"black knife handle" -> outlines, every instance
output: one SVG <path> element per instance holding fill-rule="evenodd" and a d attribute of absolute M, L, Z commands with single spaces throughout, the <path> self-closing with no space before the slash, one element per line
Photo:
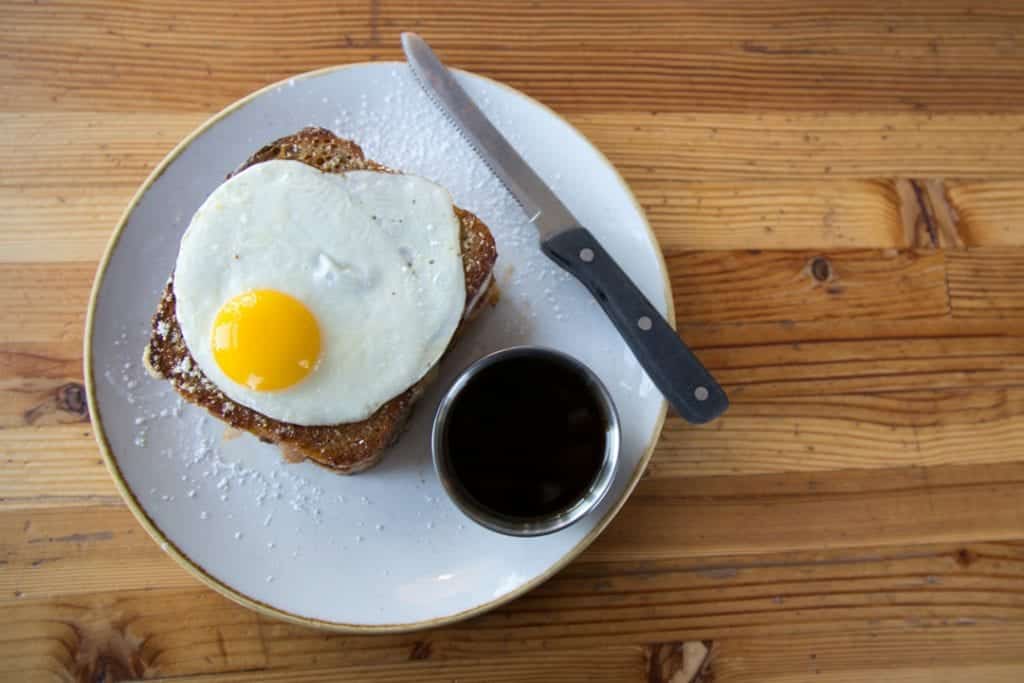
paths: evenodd
<path fill-rule="evenodd" d="M 725 392 L 667 322 L 587 229 L 578 227 L 561 233 L 542 242 L 542 250 L 553 260 L 578 279 L 594 296 L 616 327 L 652 380 L 680 416 L 692 423 L 705 423 L 717 417 L 725 411 L 729 403 Z"/>

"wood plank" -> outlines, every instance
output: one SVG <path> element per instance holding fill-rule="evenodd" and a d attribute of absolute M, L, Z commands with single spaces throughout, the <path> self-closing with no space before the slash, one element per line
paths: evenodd
<path fill-rule="evenodd" d="M 5 207 L 4 228 L 0 235 L 0 262 L 38 261 L 57 262 L 98 262 L 119 220 L 135 190 L 134 184 L 96 185 L 89 183 L 74 183 L 65 188 L 27 187 L 0 187 L 0 203 Z M 140 183 L 146 175 L 140 171 L 137 179 Z M 154 163 L 159 160 L 159 153 L 151 158 Z M 118 162 L 110 160 L 110 169 Z"/>
<path fill-rule="evenodd" d="M 919 392 L 897 392 L 883 395 L 861 394 L 770 399 L 735 398 L 728 414 L 711 428 L 694 427 L 673 416 L 666 423 L 656 452 L 647 472 L 652 478 L 689 477 L 850 469 L 881 469 L 900 466 L 959 465 L 1024 461 L 1024 389 L 1014 389 L 946 390 Z"/>
<path fill-rule="evenodd" d="M 467 663 L 410 664 L 272 672 L 261 672 L 261 680 L 279 683 L 313 681 L 405 681 L 520 680 L 550 680 L 621 681 L 681 683 L 711 681 L 722 683 L 784 683 L 812 680 L 827 683 L 860 683 L 866 680 L 882 680 L 897 683 L 958 683 L 965 680 L 1016 683 L 1024 674 L 1024 666 L 1016 658 L 1012 648 L 1021 646 L 1021 637 L 1014 628 L 1008 635 L 1005 629 L 942 629 L 937 633 L 933 631 L 860 636 L 813 638 L 771 638 L 754 641 L 716 643 L 708 666 L 701 667 L 696 678 L 690 678 L 691 672 L 676 665 L 659 678 L 652 675 L 649 666 L 640 669 L 617 666 L 618 660 L 606 661 L 616 655 L 635 658 L 639 648 L 606 650 L 595 660 L 586 653 L 543 653 L 539 661 L 529 668 L 509 668 L 519 661 L 496 657 Z M 251 672 L 204 675 L 193 679 L 204 683 L 226 683 L 251 680 Z M 662 648 L 679 657 L 687 644 L 703 647 L 699 642 L 662 644 Z M 554 668 L 551 664 L 564 661 L 572 669 Z M 155 681 L 175 681 L 181 678 L 159 678 Z M 993 654 L 993 660 L 982 659 Z"/>
<path fill-rule="evenodd" d="M 1018 318 L 1024 316 L 1024 249 L 991 247 L 949 252 L 947 260 L 950 300 L 953 315 L 958 318 Z M 1018 232 L 1024 233 L 1018 225 Z"/>
<path fill-rule="evenodd" d="M 73 342 L 54 343 L 22 343 L 0 344 L 0 429 L 14 427 L 80 423 L 89 422 L 82 377 L 81 345 Z"/>
<path fill-rule="evenodd" d="M 678 179 L 667 183 L 634 173 L 629 181 L 664 249 L 697 250 L 750 248 L 785 249 L 883 248 L 906 246 L 899 221 L 898 205 L 890 183 L 881 181 L 763 182 L 690 182 Z M 0 262 L 65 262 L 98 260 L 136 187 L 146 175 L 142 162 L 130 178 L 108 185 L 81 183 L 61 189 L 45 187 L 0 187 L 0 201 L 8 208 L 7 227 L 0 236 Z M 155 164 L 166 150 L 160 145 L 153 145 L 151 163 Z M 111 172 L 115 172 L 116 159 L 109 161 Z"/>
<path fill-rule="evenodd" d="M 937 661 L 933 659 L 927 664 L 922 664 L 916 667 L 887 667 L 883 669 L 861 669 L 851 672 L 839 672 L 825 676 L 816 675 L 818 670 L 809 667 L 806 673 L 785 674 L 780 677 L 763 678 L 758 676 L 742 678 L 738 680 L 769 681 L 775 683 L 813 680 L 825 683 L 859 683 L 865 680 L 883 680 L 894 683 L 958 683 L 965 680 L 993 683 L 1014 683 L 1020 680 L 1024 670 L 1018 663 L 996 664 L 951 662 L 947 665 L 945 661 Z M 865 652 L 864 656 L 869 657 L 871 653 Z"/>
<path fill-rule="evenodd" d="M 682 114 L 660 113 L 587 113 L 569 117 L 617 166 L 627 178 L 646 174 L 667 182 L 673 178 L 689 180 L 723 180 L 866 179 L 897 176 L 909 177 L 1009 179 L 1020 175 L 1020 159 L 1024 157 L 1024 136 L 1019 135 L 1024 121 L 1020 114 L 991 115 L 892 113 L 764 113 L 754 114 L 710 113 Z"/>
<path fill-rule="evenodd" d="M 882 248 L 904 246 L 895 196 L 890 183 L 878 181 L 723 183 L 648 180 L 644 175 L 633 175 L 631 185 L 665 249 L 696 250 L 753 248 L 778 249 Z M 121 214 L 145 173 L 141 165 L 130 179 L 110 185 L 81 183 L 61 189 L 44 187 L 0 187 L 0 201 L 8 208 L 7 227 L 0 236 L 0 262 L 50 261 L 96 261 L 100 257 Z M 155 164 L 166 149 L 154 144 L 150 161 Z M 118 161 L 110 160 L 111 170 Z"/>
<path fill-rule="evenodd" d="M 979 538 L 1008 539 L 1020 537 L 1024 515 L 1024 463 L 724 477 L 663 477 L 643 479 L 633 498 L 585 557 L 592 561 L 653 560 L 671 558 L 932 542 L 957 543 Z M 113 584 L 123 589 L 184 588 L 196 585 L 194 580 L 160 551 L 124 507 L 77 506 L 72 514 L 58 508 L 28 509 L 0 509 L 0 553 L 8 569 L 0 574 L 0 599 L 71 596 L 106 590 Z"/>
<path fill-rule="evenodd" d="M 655 478 L 698 477 L 844 469 L 882 469 L 903 466 L 962 465 L 1021 461 L 1024 457 L 1024 390 L 1017 388 L 894 393 L 881 395 L 863 394 L 772 399 L 735 399 L 729 414 L 712 428 L 694 427 L 675 417 L 668 419 L 647 476 Z M 91 433 L 73 423 L 62 427 L 7 429 L 4 433 L 3 456 L 10 476 L 0 479 L 0 509 L 119 504 L 117 493 L 103 465 Z"/>
<path fill-rule="evenodd" d="M 716 325 L 681 325 L 680 334 L 698 350 L 698 355 L 729 389 L 734 401 L 868 394 L 929 390 L 997 389 L 1020 386 L 1024 378 L 1024 339 L 1021 320 L 975 321 L 956 321 L 949 319 L 896 320 L 842 320 L 832 322 Z"/>
<path fill-rule="evenodd" d="M 811 680 L 827 683 L 857 682 L 873 680 L 901 683 L 934 683 L 966 681 L 1012 682 L 1024 679 L 1024 664 L 1020 663 L 1019 654 L 1024 648 L 1024 631 L 1016 624 L 982 627 L 966 621 L 953 628 L 924 628 L 916 625 L 903 631 L 814 635 L 728 640 L 716 643 L 709 671 L 718 683 L 786 683 Z"/>
<path fill-rule="evenodd" d="M 667 253 L 667 258 L 679 322 L 710 322 L 807 321 L 817 319 L 942 317 L 949 311 L 943 256 L 935 252 L 787 252 Z M 0 263 L 0 305 L 9 314 L 0 324 L 0 344 L 43 343 L 70 350 L 81 343 L 88 298 L 95 272 L 93 263 Z"/>
<path fill-rule="evenodd" d="M 629 180 L 664 248 L 669 250 L 880 248 L 906 246 L 899 221 L 897 200 L 888 181 L 756 182 L 690 182 L 678 179 L 665 182 L 634 173 Z M 46 261 L 51 262 L 98 261 L 135 188 L 145 177 L 145 162 L 140 159 L 132 172 L 112 184 L 77 183 L 64 187 L 3 187 L 0 179 L 0 200 L 7 209 L 5 230 L 0 235 L 0 262 Z M 87 143 L 70 141 L 64 151 L 66 163 L 78 163 L 70 158 L 76 154 L 88 156 Z M 149 163 L 154 166 L 166 149 L 164 143 L 153 143 Z M 117 174 L 122 152 L 107 162 L 110 172 Z M 39 154 L 59 152 L 44 150 Z"/>
<path fill-rule="evenodd" d="M 678 322 L 702 322 L 817 321 L 835 319 L 906 319 L 947 316 L 949 310 L 943 254 L 933 251 L 848 251 L 829 253 L 801 251 L 687 252 L 666 254 Z"/>
<path fill-rule="evenodd" d="M 971 461 L 998 453 L 1003 460 L 1020 460 L 1018 355 L 1024 347 L 1018 326 L 1001 323 L 888 323 L 866 322 L 817 325 L 766 326 L 755 331 L 748 326 L 686 326 L 682 334 L 700 349 L 700 356 L 729 384 L 734 406 L 715 430 L 691 428 L 669 421 L 662 450 L 683 458 L 657 461 L 677 473 L 699 471 L 733 462 L 732 471 L 756 471 L 776 465 L 795 469 L 851 467 L 873 463 L 935 464 Z M 989 365 L 989 355 L 1002 347 L 1008 355 Z M 771 359 L 772 369 L 766 377 L 757 359 Z M 747 346 L 746 339 L 758 338 L 758 348 Z M 734 358 L 742 367 L 729 368 Z"/>
<path fill-rule="evenodd" d="M 556 107 L 575 110 L 750 111 L 780 110 L 1011 111 L 1023 104 L 1021 49 L 1012 30 L 1021 14 L 1014 4 L 979 9 L 964 1 L 934 5 L 919 1 L 882 9 L 835 1 L 808 10 L 785 3 L 656 3 L 575 2 L 516 7 L 495 1 L 462 5 L 457 13 L 445 2 L 354 3 L 342 10 L 325 0 L 288 4 L 253 2 L 242 13 L 191 0 L 169 7 L 104 3 L 84 7 L 66 1 L 53 10 L 24 2 L 10 5 L 8 21 L 20 29 L 5 34 L 1 90 L 11 107 L 40 110 L 56 105 L 68 109 L 215 109 L 268 81 L 329 64 L 401 58 L 397 33 L 411 28 L 425 32 L 450 63 L 523 87 Z"/>
<path fill-rule="evenodd" d="M 0 264 L 0 310 L 5 311 L 0 326 L 0 344 L 20 344 L 26 342 L 39 342 L 59 345 L 63 348 L 81 347 L 87 306 L 95 265 L 87 263 L 54 265 L 50 264 Z"/>
<path fill-rule="evenodd" d="M 643 480 L 621 512 L 588 552 L 588 557 L 606 560 L 622 560 L 624 551 L 634 558 L 676 557 L 681 553 L 735 554 L 774 551 L 931 542 L 952 542 L 974 538 L 1017 539 L 1024 528 L 1024 502 L 1019 499 L 1019 490 L 1024 484 L 1024 462 L 1002 464 L 766 475 L 692 478 L 648 478 Z"/>
<path fill-rule="evenodd" d="M 595 562 L 589 554 L 534 592 L 490 614 L 454 626 L 411 634 L 360 636 L 326 633 L 267 619 L 202 588 L 115 591 L 107 589 L 81 595 L 7 601 L 0 636 L 0 653 L 19 655 L 0 658 L 0 672 L 87 669 L 102 657 L 139 677 L 302 672 L 313 676 L 329 667 L 368 667 L 364 674 L 386 676 L 412 664 L 424 666 L 424 677 L 441 671 L 466 672 L 465 668 L 522 656 L 538 658 L 538 667 L 576 660 L 578 652 L 592 653 L 595 661 L 643 668 L 644 659 L 655 659 L 662 643 L 712 641 L 711 670 L 722 675 L 745 676 L 743 653 L 761 662 L 765 671 L 783 675 L 810 653 L 818 653 L 824 673 L 889 664 L 907 646 L 931 636 L 934 642 L 904 662 L 912 668 L 943 644 L 967 665 L 1013 662 L 1024 636 L 1021 618 L 1024 602 L 1017 587 L 1024 573 L 1024 547 L 1019 543 L 974 543 L 966 545 L 920 545 L 731 557 Z M 856 662 L 872 643 L 888 652 Z M 768 647 L 783 638 L 789 647 Z"/>
<path fill-rule="evenodd" d="M 755 116 L 689 115 L 631 116 L 627 126 L 617 116 L 572 117 L 617 164 L 632 185 L 666 249 L 687 249 L 899 247 L 908 245 L 901 231 L 899 199 L 888 176 L 907 174 L 1015 175 L 1001 192 L 964 192 L 963 180 L 949 188 L 969 244 L 1004 243 L 1019 231 L 992 231 L 992 217 L 1014 201 L 1024 149 L 1016 132 L 1024 123 L 1021 117 L 840 116 L 774 115 L 758 121 Z M 98 259 L 131 195 L 161 158 L 206 117 L 201 113 L 100 115 L 88 112 L 0 114 L 0 154 L 12 171 L 0 177 L 0 201 L 9 207 L 0 239 L 0 261 L 93 261 Z"/>
<path fill-rule="evenodd" d="M 0 176 L 0 201 L 8 208 L 0 235 L 0 262 L 98 262 L 132 195 L 161 159 L 185 136 L 207 117 L 203 114 L 148 114 L 148 123 L 139 115 L 100 115 L 93 113 L 23 115 L 4 113 L 0 115 L 0 156 L 13 170 Z"/>
<path fill-rule="evenodd" d="M 6 476 L 0 478 L 0 509 L 30 508 L 30 507 L 51 509 L 62 506 L 122 505 L 121 498 L 107 469 L 88 425 L 69 424 L 38 428 L 6 429 L 2 431 L 2 455 Z"/>
<path fill-rule="evenodd" d="M 672 417 L 667 424 L 649 474 L 655 477 L 685 477 L 927 465 L 1005 462 L 1024 460 L 1024 365 L 1024 324 L 1021 320 L 889 321 L 866 319 L 811 323 L 684 325 L 681 332 L 726 385 L 734 402 L 730 412 L 713 426 L 694 428 Z M 12 476 L 0 481 L 0 506 L 7 509 L 44 506 L 91 505 L 95 498 L 117 502 L 89 432 L 81 424 L 85 418 L 80 398 L 80 345 L 21 344 L 0 345 L 0 426 L 4 426 L 4 454 Z M 0 335 L 8 329 L 0 320 Z M 47 447 L 59 443 L 59 451 Z"/>
<path fill-rule="evenodd" d="M 208 117 L 202 113 L 124 113 L 116 115 L 101 115 L 96 112 L 65 112 L 46 111 L 30 113 L 0 113 L 0 156 L 18 165 L 0 178 L 0 187 L 5 193 L 17 191 L 37 200 L 72 199 L 80 203 L 86 202 L 92 192 L 100 188 L 116 187 L 134 190 L 149 174 L 160 160 L 183 138 Z"/>
<path fill-rule="evenodd" d="M 977 180 L 973 181 L 952 181 L 947 183 L 947 193 L 961 219 L 962 232 L 969 246 L 1024 246 L 1024 183 L 1017 180 L 989 181 Z"/>
<path fill-rule="evenodd" d="M 404 683 L 410 680 L 441 683 L 480 680 L 497 683 L 542 682 L 558 681 L 586 683 L 597 682 L 620 683 L 626 681 L 641 683 L 649 681 L 644 649 L 640 647 L 616 647 L 597 652 L 583 651 L 549 653 L 539 652 L 529 656 L 499 657 L 462 662 L 447 662 L 441 663 L 413 661 L 400 664 L 346 667 L 343 671 L 336 668 L 295 671 L 260 672 L 260 680 L 270 683 L 303 682 Z M 251 681 L 253 672 L 241 672 L 202 676 L 194 679 L 199 682 L 221 683 Z M 176 677 L 151 679 L 155 681 L 174 681 L 182 679 Z M 686 679 L 679 679 L 681 683 L 687 683 Z"/>
<path fill-rule="evenodd" d="M 850 251 L 842 252 L 670 252 L 667 259 L 680 323 L 755 323 L 766 321 L 804 322 L 824 318 L 857 318 L 940 317 L 948 313 L 943 254 L 935 252 Z M 87 301 L 96 269 L 93 262 L 55 263 L 0 263 L 0 304 L 9 314 L 0 324 L 0 345 L 42 343 L 48 352 L 70 353 L 81 345 Z M 28 346 L 14 349 L 30 353 Z"/>
<path fill-rule="evenodd" d="M 869 180 L 899 176 L 910 177 L 1020 180 L 1019 160 L 1024 154 L 1024 114 L 885 114 L 866 112 L 854 114 L 771 113 L 755 114 L 590 113 L 568 116 L 628 177 L 668 186 L 675 181 L 722 181 Z M 95 112 L 0 113 L 0 152 L 17 172 L 0 177 L 0 189 L 61 189 L 58 193 L 117 184 L 135 187 L 173 146 L 206 118 L 202 113 L 145 114 L 125 112 L 102 118 Z"/>
<path fill-rule="evenodd" d="M 827 683 L 860 683 L 865 680 L 883 680 L 894 683 L 957 683 L 966 680 L 994 683 L 1018 683 L 1024 673 L 1024 668 L 1015 663 L 989 665 L 981 663 L 967 664 L 955 659 L 947 662 L 944 657 L 941 662 L 933 659 L 930 664 L 917 667 L 895 666 L 882 669 L 858 669 L 852 672 L 840 672 L 819 676 L 820 668 L 800 673 L 787 672 L 768 678 L 758 675 L 746 675 L 739 677 L 656 679 L 683 683 L 692 680 L 696 683 L 706 680 L 713 680 L 728 683 L 732 681 L 751 681 L 777 683 L 812 680 Z M 360 668 L 353 672 L 356 677 L 348 678 L 349 671 L 325 670 L 310 672 L 268 674 L 264 680 L 277 682 L 330 681 L 406 681 L 409 674 L 405 667 L 374 667 L 367 669 Z M 446 665 L 422 673 L 428 678 L 417 678 L 426 681 L 460 681 L 465 679 L 452 677 L 467 674 L 466 668 Z M 194 680 L 205 682 L 236 681 L 250 680 L 245 674 L 226 674 L 200 677 Z M 606 679 L 599 676 L 582 680 L 649 681 L 649 677 Z M 871 652 L 867 650 L 856 654 L 870 658 Z M 488 668 L 475 670 L 491 674 Z M 935 666 L 949 666 L 944 669 L 936 669 Z M 164 678 L 159 681 L 181 680 Z M 488 675 L 485 680 L 495 680 Z"/>
<path fill-rule="evenodd" d="M 668 260 L 680 322 L 745 322 L 748 327 L 759 320 L 803 321 L 813 318 L 849 318 L 939 317 L 947 312 L 942 255 L 935 252 L 798 252 L 668 253 Z M 47 352 L 69 353 L 81 343 L 86 305 L 95 271 L 93 263 L 0 263 L 0 304 L 10 315 L 0 322 L 0 344 L 17 345 L 15 352 L 30 352 L 26 344 L 47 344 Z M 1009 256 L 997 257 L 1015 263 Z M 989 276 L 999 272 L 995 267 Z"/>
<path fill-rule="evenodd" d="M 714 249 L 814 249 L 907 247 L 900 221 L 899 200 L 890 181 L 874 180 L 821 180 L 813 182 L 777 180 L 718 182 L 687 181 L 677 177 L 662 179 L 664 172 L 653 169 L 654 173 L 631 172 L 628 179 L 664 250 L 708 251 Z"/>
<path fill-rule="evenodd" d="M 55 507 L 31 509 L 0 513 L 0 554 L 6 570 L 0 574 L 0 595 L 6 599 L 83 594 L 105 590 L 112 586 L 127 589 L 142 589 L 195 587 L 197 582 L 158 547 L 118 499 L 112 506 L 96 505 L 76 508 L 73 514 Z"/>
<path fill-rule="evenodd" d="M 899 201 L 890 181 L 849 180 L 809 182 L 692 182 L 678 178 L 665 182 L 647 174 L 631 173 L 629 180 L 665 250 L 882 248 L 908 246 L 899 221 Z M 0 237 L 4 249 L 0 261 L 95 261 L 102 254 L 112 231 L 137 185 L 146 175 L 146 162 L 140 158 L 124 181 L 99 185 L 80 183 L 63 189 L 43 187 L 0 187 L 0 199 L 7 208 L 7 228 Z M 971 246 L 1024 245 L 1024 231 L 1014 229 L 1020 222 L 1013 211 L 1024 210 L 1024 185 L 1019 181 L 952 184 L 949 190 L 961 219 L 960 227 Z M 166 150 L 162 142 L 152 145 L 150 164 L 154 164 Z M 999 192 L 984 192 L 974 185 L 998 185 L 1007 189 Z M 108 161 L 112 171 L 122 160 L 121 151 Z M 88 157 L 88 150 L 80 148 L 79 153 Z"/>
<path fill-rule="evenodd" d="M 786 399 L 736 400 L 727 417 L 711 428 L 694 427 L 673 416 L 667 422 L 647 476 L 654 478 L 699 477 L 823 471 L 842 469 L 882 469 L 904 466 L 960 465 L 1024 461 L 1024 389 L 1014 388 L 926 392 L 899 392 L 882 395 L 845 395 Z M 3 457 L 9 476 L 0 479 L 0 510 L 121 504 L 89 430 L 75 423 L 56 427 L 7 429 L 3 433 Z"/>
<path fill-rule="evenodd" d="M 681 333 L 726 386 L 733 402 L 729 413 L 710 427 L 696 428 L 670 418 L 650 469 L 653 477 L 914 465 L 959 464 L 1023 460 L 1020 354 L 1024 351 L 1024 329 L 1012 321 L 842 321 L 826 323 L 747 325 L 683 325 Z"/>

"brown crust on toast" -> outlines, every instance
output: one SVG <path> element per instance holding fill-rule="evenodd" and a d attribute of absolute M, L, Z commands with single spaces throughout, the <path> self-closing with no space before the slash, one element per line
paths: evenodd
<path fill-rule="evenodd" d="M 233 428 L 249 432 L 266 442 L 278 444 L 288 460 L 307 458 L 341 473 L 352 474 L 365 470 L 378 462 L 386 448 L 398 439 L 414 405 L 436 373 L 432 371 L 405 392 L 387 402 L 369 418 L 361 422 L 319 426 L 305 426 L 277 421 L 233 401 L 221 392 L 200 370 L 186 347 L 176 316 L 172 280 L 166 286 L 153 319 L 151 337 L 144 353 L 144 362 L 153 375 L 167 379 L 185 400 L 200 406 Z M 265 146 L 248 159 L 235 173 L 258 163 L 273 159 L 298 160 L 326 172 L 340 173 L 355 170 L 394 171 L 365 158 L 359 146 L 324 129 L 310 127 Z M 486 225 L 470 212 L 454 207 L 460 223 L 461 244 L 466 290 L 466 310 L 456 335 L 479 313 L 486 303 L 493 303 L 497 293 L 491 273 L 497 255 L 493 238 Z"/>

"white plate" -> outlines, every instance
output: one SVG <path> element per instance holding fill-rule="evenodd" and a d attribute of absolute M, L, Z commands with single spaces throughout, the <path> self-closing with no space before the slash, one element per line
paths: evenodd
<path fill-rule="evenodd" d="M 140 189 L 113 237 L 95 284 L 86 336 L 86 376 L 95 431 L 111 471 L 134 514 L 169 554 L 214 588 L 251 608 L 306 624 L 342 630 L 404 630 L 441 624 L 491 608 L 543 582 L 590 543 L 624 502 L 650 457 L 665 415 L 665 403 L 607 319 L 582 286 L 539 253 L 536 234 L 510 196 L 421 92 L 404 64 L 374 63 L 327 69 L 264 88 L 218 114 L 172 151 Z M 222 441 L 223 426 L 200 410 L 181 403 L 167 383 L 150 380 L 139 363 L 159 294 L 174 264 L 180 237 L 199 204 L 227 175 L 261 145 L 311 124 L 329 128 L 360 143 L 369 158 L 434 180 L 450 190 L 457 204 L 476 213 L 494 232 L 500 257 L 494 270 L 503 295 L 497 307 L 484 313 L 443 363 L 440 377 L 418 406 L 407 432 L 376 468 L 353 477 L 339 476 L 309 463 L 285 464 L 276 449 L 247 436 Z M 541 539 L 510 538 L 485 530 L 465 518 L 445 496 L 431 464 L 428 429 L 439 397 L 458 371 L 485 353 L 517 344 L 543 344 L 569 352 L 593 368 L 613 395 L 623 423 L 620 468 L 610 493 L 598 509 L 572 527 Z M 671 297 L 662 256 L 638 204 L 615 169 L 580 133 L 543 105 L 499 83 L 461 71 L 457 78 L 503 132 L 617 259 L 659 310 L 672 320 Z"/>

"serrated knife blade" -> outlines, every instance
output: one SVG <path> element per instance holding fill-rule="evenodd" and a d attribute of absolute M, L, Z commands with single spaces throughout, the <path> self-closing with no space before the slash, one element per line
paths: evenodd
<path fill-rule="evenodd" d="M 680 416 L 693 423 L 704 423 L 720 415 L 729 405 L 723 389 L 693 354 L 673 329 L 596 239 L 577 219 L 486 117 L 424 40 L 414 33 L 402 33 L 401 41 L 411 69 L 422 87 L 518 201 L 540 234 L 542 252 L 577 278 L 594 296 L 655 384 Z"/>
<path fill-rule="evenodd" d="M 439 108 L 448 116 L 493 172 L 517 200 L 542 237 L 546 238 L 576 226 L 578 222 L 573 215 L 480 110 L 424 40 L 414 33 L 402 33 L 401 41 L 410 66 L 418 81 Z"/>

